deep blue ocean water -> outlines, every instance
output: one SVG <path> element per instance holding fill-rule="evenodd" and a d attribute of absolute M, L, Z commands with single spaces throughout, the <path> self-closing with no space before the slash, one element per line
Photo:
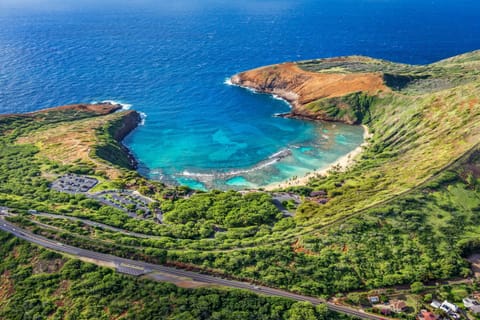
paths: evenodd
<path fill-rule="evenodd" d="M 272 63 L 332 56 L 360 54 L 407 63 L 422 64 L 480 48 L 480 3 L 472 0 L 443 1 L 385 0 L 353 0 L 309 1 L 293 0 L 193 1 L 116 1 L 0 0 L 0 113 L 23 112 L 72 103 L 111 100 L 123 102 L 146 115 L 145 123 L 124 141 L 142 163 L 141 172 L 154 178 L 212 188 L 259 186 L 281 181 L 327 165 L 358 146 L 362 141 L 362 128 L 337 124 L 320 124 L 271 117 L 274 113 L 288 111 L 288 106 L 284 102 L 224 84 L 226 78 L 240 71 Z M 288 147 L 293 154 L 273 165 L 267 165 L 268 157 Z"/>

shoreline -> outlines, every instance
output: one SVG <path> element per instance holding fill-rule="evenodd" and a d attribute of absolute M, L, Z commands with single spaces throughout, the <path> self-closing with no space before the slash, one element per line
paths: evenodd
<path fill-rule="evenodd" d="M 366 125 L 360 124 L 364 129 L 363 143 L 353 150 L 336 160 L 325 168 L 318 168 L 306 173 L 303 177 L 295 177 L 276 183 L 272 183 L 265 186 L 260 186 L 254 189 L 257 190 L 261 189 L 269 191 L 297 186 L 305 186 L 311 178 L 327 175 L 330 170 L 336 167 L 340 167 L 340 170 L 345 170 L 352 165 L 368 144 L 368 140 L 372 135 Z M 235 75 L 225 81 L 225 84 L 246 89 L 256 94 L 264 94 L 269 95 L 274 99 L 281 100 L 286 103 L 287 103 L 290 108 L 290 112 L 272 115 L 278 117 L 302 120 L 303 121 L 320 121 L 307 115 L 295 114 L 294 111 L 297 103 L 295 101 L 291 101 L 282 95 L 283 92 L 289 96 L 288 92 L 283 91 L 277 92 L 264 92 L 255 88 L 239 83 L 238 79 L 234 79 Z M 324 120 L 322 121 L 335 122 L 339 121 L 332 121 Z"/>
<path fill-rule="evenodd" d="M 323 175 L 327 175 L 329 171 L 335 167 L 340 167 L 340 170 L 345 170 L 354 163 L 356 158 L 361 154 L 364 149 L 368 144 L 368 140 L 372 135 L 366 125 L 361 124 L 364 130 L 363 137 L 364 141 L 357 147 L 348 153 L 342 156 L 324 168 L 318 168 L 306 173 L 303 177 L 293 177 L 283 181 L 253 188 L 246 188 L 241 190 L 260 190 L 271 191 L 296 186 L 306 185 L 311 178 Z M 276 93 L 263 92 L 247 86 L 232 82 L 230 77 L 225 82 L 226 85 L 239 87 L 243 89 L 246 89 L 256 94 L 266 94 L 277 100 L 281 100 L 289 106 L 290 111 L 280 115 L 278 114 L 271 115 L 275 117 L 294 118 L 299 120 L 308 121 L 320 121 L 318 120 L 309 118 L 308 116 L 299 117 L 295 116 L 292 112 L 295 108 L 291 101 Z M 128 146 L 124 143 L 124 139 L 135 130 L 138 126 L 142 124 L 141 114 L 136 111 L 132 113 L 136 113 L 140 119 L 136 121 L 136 125 L 130 129 L 128 133 L 120 139 L 116 139 L 119 143 L 129 159 L 135 171 L 139 173 L 139 163 L 140 163 Z M 123 108 L 120 110 L 128 110 L 131 108 Z M 120 103 L 117 103 L 117 105 L 124 106 Z M 238 176 L 233 174 L 232 178 Z M 108 103 L 113 104 L 109 101 L 105 102 Z M 330 122 L 338 122 L 336 121 L 327 121 Z"/>
<path fill-rule="evenodd" d="M 225 85 L 241 88 L 249 91 L 255 94 L 266 95 L 270 96 L 272 99 L 279 100 L 285 103 L 289 106 L 290 110 L 289 112 L 280 113 L 276 113 L 272 116 L 277 117 L 289 117 L 286 115 L 293 115 L 292 111 L 296 110 L 295 109 L 295 103 L 296 105 L 295 99 L 290 100 L 286 97 L 294 94 L 286 91 L 274 92 L 265 92 L 252 87 L 246 86 L 248 85 L 240 84 L 234 77 L 238 75 L 235 75 L 226 79 L 224 82 Z M 294 97 L 297 98 L 299 97 Z"/>
<path fill-rule="evenodd" d="M 279 182 L 259 186 L 252 188 L 244 187 L 240 191 L 259 190 L 272 191 L 278 189 L 286 188 L 296 186 L 306 185 L 310 178 L 320 175 L 326 175 L 332 168 L 340 166 L 341 169 L 344 170 L 354 163 L 356 157 L 363 151 L 364 147 L 368 144 L 367 139 L 371 137 L 371 135 L 367 126 L 362 124 L 361 126 L 364 128 L 363 139 L 364 141 L 357 147 L 348 153 L 342 156 L 324 168 L 318 168 L 306 173 L 303 177 L 298 177 L 294 176 L 286 180 Z M 304 121 L 320 121 L 307 116 L 299 117 L 292 112 L 295 108 L 294 101 L 290 101 L 281 94 L 275 93 L 264 92 L 236 82 L 237 81 L 232 81 L 233 76 L 224 80 L 224 85 L 233 86 L 248 90 L 255 94 L 260 94 L 269 95 L 272 99 L 281 100 L 289 106 L 291 112 L 287 112 L 280 114 L 272 114 L 273 117 L 293 118 Z M 212 173 L 192 173 L 188 172 L 182 176 L 191 178 L 205 185 L 205 181 L 195 179 L 195 177 L 204 176 L 209 178 L 213 178 L 218 174 Z M 228 174 L 223 173 L 218 175 L 233 178 L 242 176 L 237 173 L 247 172 L 253 169 L 249 168 L 250 169 L 241 170 Z M 265 162 L 273 160 L 270 157 L 260 162 L 262 167 L 265 163 Z M 343 122 L 341 121 L 334 121 L 322 120 L 329 122 Z M 274 159 L 274 163 L 280 160 L 278 159 Z M 234 188 L 229 188 L 225 190 L 234 190 Z M 138 168 L 135 169 L 138 173 Z M 167 184 L 167 185 L 174 186 L 174 185 Z"/>
<path fill-rule="evenodd" d="M 302 177 L 293 177 L 287 180 L 277 183 L 273 183 L 269 185 L 262 187 L 260 187 L 266 191 L 273 191 L 290 187 L 301 186 L 306 186 L 309 180 L 315 177 L 328 175 L 330 170 L 337 167 L 341 170 L 345 170 L 355 163 L 356 159 L 363 151 L 365 147 L 369 144 L 368 139 L 372 137 L 371 133 L 366 125 L 363 124 L 361 125 L 364 129 L 364 142 L 356 148 L 343 156 L 339 158 L 334 162 L 324 168 L 316 169 L 307 173 Z"/>

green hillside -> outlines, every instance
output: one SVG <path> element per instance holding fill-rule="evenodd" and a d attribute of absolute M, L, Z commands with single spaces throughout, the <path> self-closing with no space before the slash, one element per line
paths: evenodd
<path fill-rule="evenodd" d="M 58 111 L 50 117 L 36 116 L 32 118 L 17 116 L 0 118 L 0 205 L 15 209 L 18 215 L 9 219 L 35 232 L 59 241 L 124 256 L 194 268 L 312 295 L 327 297 L 360 289 L 367 289 L 472 276 L 466 257 L 480 250 L 480 50 L 424 66 L 414 66 L 361 57 L 314 60 L 297 63 L 303 70 L 329 74 L 380 73 L 389 89 L 372 94 L 357 92 L 338 97 L 320 99 L 307 104 L 308 112 L 321 112 L 333 116 L 344 114 L 369 128 L 371 135 L 364 150 L 353 166 L 330 171 L 330 175 L 313 177 L 307 185 L 281 190 L 297 194 L 301 200 L 292 217 L 283 215 L 273 204 L 271 192 L 242 193 L 213 191 L 194 194 L 186 187 L 169 187 L 147 180 L 128 168 L 130 164 L 111 129 L 120 125 L 122 113 L 103 115 L 80 112 L 70 117 L 70 111 Z M 130 188 L 152 198 L 164 214 L 164 224 L 155 223 L 153 216 L 142 219 L 132 218 L 122 211 L 99 203 L 82 195 L 70 195 L 49 189 L 49 183 L 61 174 L 69 172 L 87 174 L 100 180 L 98 190 Z M 151 236 L 145 238 L 93 227 L 79 221 L 34 217 L 27 213 L 29 209 L 83 218 Z M 71 158 L 64 156 L 65 145 L 55 139 L 69 135 L 69 141 L 87 141 L 95 152 Z M 124 286 L 154 286 L 112 274 L 108 277 L 118 277 L 118 290 L 127 290 Z M 170 286 L 155 285 L 160 289 L 174 292 L 169 294 L 183 296 L 183 291 Z M 13 272 L 18 265 L 2 265 L 2 272 Z M 77 135 L 74 129 L 80 125 L 89 135 Z M 312 191 L 322 191 L 322 199 L 310 196 Z M 5 257 L 13 246 L 1 246 Z M 282 313 L 292 305 L 281 301 Z M 0 316 L 10 309 L 0 304 Z M 168 315 L 178 315 L 175 307 Z M 58 274 L 54 281 L 64 279 Z"/>

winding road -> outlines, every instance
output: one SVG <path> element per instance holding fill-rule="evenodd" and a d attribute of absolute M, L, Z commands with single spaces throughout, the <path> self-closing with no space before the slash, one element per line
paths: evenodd
<path fill-rule="evenodd" d="M 316 305 L 324 303 L 331 310 L 364 319 L 380 320 L 388 318 L 382 317 L 349 307 L 339 305 L 317 298 L 306 296 L 264 286 L 259 286 L 244 282 L 225 279 L 213 276 L 175 268 L 122 258 L 112 255 L 100 253 L 60 243 L 32 233 L 17 226 L 7 221 L 0 216 L 0 230 L 10 233 L 15 236 L 48 249 L 95 261 L 100 265 L 115 265 L 117 271 L 137 276 L 154 272 L 158 272 L 169 276 L 188 278 L 194 281 L 214 285 L 218 285 L 233 288 L 248 290 L 255 293 L 292 299 L 298 301 L 306 301 Z"/>

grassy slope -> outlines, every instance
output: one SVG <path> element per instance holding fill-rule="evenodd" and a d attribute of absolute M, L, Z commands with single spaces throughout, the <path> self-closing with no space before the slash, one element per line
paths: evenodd
<path fill-rule="evenodd" d="M 115 128 L 121 125 L 125 118 L 130 116 L 130 112 L 125 112 L 121 113 L 115 113 L 99 117 L 88 118 L 72 121 L 67 118 L 61 125 L 57 126 L 48 127 L 38 131 L 33 135 L 28 132 L 18 138 L 17 144 L 32 144 L 38 147 L 39 151 L 39 155 L 53 161 L 63 164 L 69 164 L 81 162 L 86 164 L 98 171 L 103 171 L 111 178 L 117 178 L 121 173 L 121 168 L 130 168 L 127 155 L 123 152 L 120 144 L 112 138 Z M 113 163 L 117 167 L 112 167 Z"/>
<path fill-rule="evenodd" d="M 344 184 L 340 187 L 335 187 L 331 179 L 319 179 L 310 183 L 312 188 L 327 189 L 334 198 L 325 206 L 308 205 L 300 210 L 301 217 L 310 223 L 316 221 L 327 223 L 342 216 L 384 200 L 406 191 L 424 181 L 469 150 L 480 141 L 480 84 L 478 77 L 480 66 L 480 51 L 466 56 L 444 61 L 427 67 L 410 67 L 368 59 L 364 66 L 354 62 L 355 70 L 367 71 L 384 66 L 391 74 L 397 70 L 397 76 L 405 76 L 415 74 L 417 68 L 424 70 L 421 75 L 429 74 L 429 83 L 441 79 L 448 78 L 449 85 L 454 87 L 447 89 L 442 88 L 432 93 L 430 86 L 425 92 L 413 94 L 408 85 L 401 90 L 390 93 L 381 93 L 368 99 L 368 104 L 365 108 L 363 122 L 368 125 L 373 133 L 370 146 L 357 165 L 347 173 L 334 178 Z M 342 70 L 351 71 L 347 62 Z M 459 68 L 463 73 L 455 73 Z"/>
<path fill-rule="evenodd" d="M 276 225 L 217 234 L 215 239 L 177 241 L 174 232 L 160 241 L 141 244 L 164 248 L 181 244 L 186 247 L 179 250 L 169 250 L 167 258 L 213 269 L 219 269 L 241 277 L 255 278 L 269 284 L 312 294 L 328 294 L 365 287 L 374 287 L 457 276 L 466 274 L 468 265 L 462 258 L 466 247 L 476 249 L 475 239 L 480 238 L 480 230 L 474 226 L 478 220 L 478 191 L 466 181 L 469 169 L 478 179 L 478 159 L 470 158 L 450 168 L 452 173 L 442 174 L 443 169 L 478 143 L 480 132 L 480 83 L 478 79 L 480 67 L 480 53 L 476 52 L 427 66 L 400 65 L 366 58 L 344 59 L 332 64 L 331 60 L 300 63 L 301 67 L 320 72 L 364 72 L 385 70 L 387 82 L 393 87 L 394 91 L 373 96 L 354 94 L 344 98 L 314 102 L 311 107 L 326 107 L 332 112 L 350 112 L 370 127 L 373 135 L 369 146 L 355 166 L 345 172 L 336 172 L 327 177 L 312 180 L 307 187 L 295 188 L 295 192 L 306 193 L 315 189 L 326 189 L 331 200 L 324 206 L 308 201 L 300 206 L 295 219 L 282 219 Z M 41 136 L 57 123 L 44 123 L 39 127 L 29 122 L 27 131 L 5 133 L 3 138 L 12 142 L 19 136 L 39 130 Z M 28 202 L 21 190 L 10 192 L 0 189 L 0 200 L 13 197 L 9 203 Z M 37 181 L 36 175 L 46 163 L 39 163 L 31 178 L 37 185 L 30 186 L 29 193 L 35 193 L 34 188 L 45 188 L 44 182 Z M 22 149 L 26 156 L 39 151 L 26 145 L 9 147 Z M 177 234 L 181 234 L 193 224 L 177 225 Z M 99 219 L 98 213 L 86 210 L 80 214 Z M 70 201 L 69 206 L 75 206 L 75 201 L 68 198 L 54 200 L 60 203 Z M 13 170 L 6 162 L 1 170 Z M 247 249 L 239 249 L 240 245 L 252 245 Z M 72 124 L 61 125 L 68 129 Z M 208 221 L 197 221 L 209 225 Z"/>
<path fill-rule="evenodd" d="M 177 254 L 179 259 L 212 268 L 219 268 L 246 277 L 259 278 L 274 285 L 316 294 L 407 283 L 417 280 L 425 281 L 469 274 L 468 265 L 463 259 L 465 243 L 480 237 L 475 225 L 478 218 L 478 190 L 466 182 L 468 169 L 478 179 L 477 158 L 464 159 L 459 163 L 455 161 L 467 152 L 475 148 L 480 140 L 480 83 L 477 76 L 480 65 L 480 51 L 423 67 L 400 65 L 369 59 L 366 65 L 342 61 L 342 68 L 336 63 L 334 72 L 370 71 L 385 68 L 391 74 L 397 73 L 397 78 L 415 76 L 392 93 L 381 93 L 368 99 L 363 118 L 374 134 L 367 149 L 354 167 L 345 172 L 336 172 L 325 178 L 312 179 L 307 188 L 291 188 L 300 192 L 322 189 L 328 190 L 330 200 L 325 206 L 306 201 L 297 211 L 296 220 L 298 226 L 285 232 L 283 243 L 273 236 L 272 245 L 258 245 L 255 249 L 239 250 L 235 253 Z M 444 172 L 447 168 L 454 171 Z"/>

